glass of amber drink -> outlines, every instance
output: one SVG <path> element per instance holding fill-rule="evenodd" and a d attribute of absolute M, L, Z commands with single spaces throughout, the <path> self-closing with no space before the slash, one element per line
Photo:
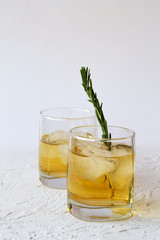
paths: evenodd
<path fill-rule="evenodd" d="M 83 220 L 94 221 L 103 221 L 123 219 L 132 216 L 132 209 L 134 189 L 134 169 L 135 147 L 135 133 L 129 129 L 113 126 L 109 126 L 108 128 L 111 135 L 111 139 L 106 139 L 102 138 L 101 126 L 95 125 L 93 126 L 84 126 L 71 129 L 70 134 L 68 160 L 67 196 L 68 194 L 67 207 L 72 215 Z"/>
<path fill-rule="evenodd" d="M 74 108 L 53 108 L 51 109 L 47 109 L 40 112 L 40 125 L 39 148 L 39 169 L 40 181 L 45 185 L 52 188 L 62 189 L 66 189 L 67 183 L 66 177 L 67 175 L 67 164 L 68 146 L 69 136 L 68 134 L 70 129 L 74 127 L 79 126 L 86 124 L 96 124 L 96 119 L 94 111 L 84 109 Z"/>

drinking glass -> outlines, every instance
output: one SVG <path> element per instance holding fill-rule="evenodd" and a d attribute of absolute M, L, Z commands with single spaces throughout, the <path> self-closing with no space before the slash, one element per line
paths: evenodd
<path fill-rule="evenodd" d="M 39 173 L 40 181 L 45 185 L 52 188 L 65 189 L 66 187 L 67 165 L 68 143 L 69 137 L 68 133 L 70 129 L 77 126 L 94 124 L 96 123 L 96 119 L 94 111 L 89 110 L 85 109 L 75 108 L 51 108 L 53 109 L 48 109 L 40 111 L 40 123 L 39 146 Z"/>
<path fill-rule="evenodd" d="M 102 134 L 101 127 L 97 125 L 92 126 L 82 126 L 71 129 L 70 134 L 68 160 L 67 196 L 67 208 L 72 215 L 83 220 L 94 221 L 98 221 L 117 220 L 129 217 L 132 215 L 132 210 L 134 187 L 134 170 L 135 148 L 135 133 L 132 131 L 126 128 L 115 126 L 109 126 L 108 128 L 111 135 L 111 139 L 103 139 Z"/>

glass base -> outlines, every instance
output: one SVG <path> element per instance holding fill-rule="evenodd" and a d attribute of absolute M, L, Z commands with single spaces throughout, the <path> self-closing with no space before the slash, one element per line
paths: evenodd
<path fill-rule="evenodd" d="M 89 206 L 77 203 L 71 200 L 68 200 L 67 208 L 70 213 L 77 218 L 78 218 L 85 221 L 102 222 L 109 221 L 125 219 L 132 216 L 132 207 L 131 205 L 121 206 L 109 206 L 103 207 L 93 206 Z"/>
<path fill-rule="evenodd" d="M 62 177 L 61 179 L 61 177 L 55 178 L 51 176 L 45 174 L 41 172 L 40 171 L 40 176 L 39 178 L 42 184 L 50 188 L 59 189 L 66 189 L 67 187 L 67 179 L 66 177 Z"/>

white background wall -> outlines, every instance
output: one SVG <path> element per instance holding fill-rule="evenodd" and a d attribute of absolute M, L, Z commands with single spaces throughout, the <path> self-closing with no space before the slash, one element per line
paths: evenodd
<path fill-rule="evenodd" d="M 104 111 L 109 124 L 124 126 L 133 129 L 137 133 L 136 138 L 137 145 L 145 144 L 149 146 L 154 144 L 158 145 L 160 137 L 160 0 L 154 0 L 41 0 L 0 0 L 0 148 L 9 149 L 21 149 L 28 148 L 37 149 L 38 143 L 38 131 L 39 111 L 44 108 L 63 106 L 85 107 L 92 108 L 81 85 L 81 79 L 79 71 L 81 66 L 90 66 L 94 87 L 100 100 L 104 102 Z"/>

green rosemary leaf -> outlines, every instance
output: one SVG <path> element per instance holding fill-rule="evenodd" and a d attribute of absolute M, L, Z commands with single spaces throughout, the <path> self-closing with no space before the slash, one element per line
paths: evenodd
<path fill-rule="evenodd" d="M 88 67 L 82 67 L 80 71 L 81 73 L 82 81 L 82 85 L 89 98 L 89 100 L 88 101 L 92 103 L 95 109 L 95 113 L 98 121 L 101 127 L 102 131 L 102 138 L 111 138 L 111 134 L 109 132 L 108 134 L 108 129 L 107 122 L 104 116 L 102 108 L 103 103 L 100 104 L 96 93 L 95 93 L 93 89 L 91 77 L 90 70 L 89 71 Z M 107 145 L 109 149 L 110 151 L 111 149 L 111 142 L 108 142 Z"/>

